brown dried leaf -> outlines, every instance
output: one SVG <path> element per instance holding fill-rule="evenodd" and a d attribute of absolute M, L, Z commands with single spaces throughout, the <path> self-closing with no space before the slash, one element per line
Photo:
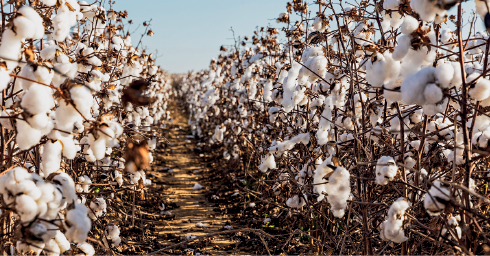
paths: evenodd
<path fill-rule="evenodd" d="M 141 80 L 136 80 L 131 83 L 127 89 L 126 87 L 123 91 L 123 95 L 121 99 L 123 106 L 127 106 L 128 102 L 132 103 L 135 106 L 145 106 L 151 104 L 155 99 L 151 97 L 146 96 L 143 94 L 145 90 L 149 87 L 150 83 L 148 81 L 140 79 Z"/>

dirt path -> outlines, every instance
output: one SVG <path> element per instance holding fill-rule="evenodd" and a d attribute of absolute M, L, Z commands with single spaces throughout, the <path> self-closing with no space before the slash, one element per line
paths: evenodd
<path fill-rule="evenodd" d="M 191 130 L 187 123 L 187 116 L 182 113 L 175 103 L 171 103 L 169 107 L 173 121 L 165 130 L 169 134 L 163 134 L 169 143 L 159 154 L 155 154 L 156 166 L 154 166 L 154 182 L 156 187 L 160 187 L 161 197 L 165 203 L 167 213 L 163 213 L 165 220 L 161 225 L 157 225 L 156 230 L 159 234 L 159 243 L 168 246 L 183 241 L 190 235 L 199 236 L 222 231 L 225 225 L 230 225 L 229 219 L 213 211 L 213 206 L 206 198 L 206 190 L 212 186 L 205 178 L 209 171 L 201 160 L 199 154 L 193 153 L 197 143 L 191 136 Z M 208 238 L 201 242 L 180 247 L 180 250 L 193 249 L 194 253 L 211 254 L 229 254 L 236 253 L 234 242 L 225 237 Z M 194 189 L 196 183 L 204 187 L 201 189 Z M 196 226 L 199 222 L 207 227 Z M 193 254 L 188 250 L 183 253 Z M 169 253 L 178 253 L 176 250 Z"/>

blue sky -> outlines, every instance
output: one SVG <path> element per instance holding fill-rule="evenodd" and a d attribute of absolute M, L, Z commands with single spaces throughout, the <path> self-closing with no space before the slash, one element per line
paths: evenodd
<path fill-rule="evenodd" d="M 142 43 L 152 51 L 159 50 L 157 64 L 167 71 L 174 73 L 186 72 L 192 70 L 196 71 L 207 68 L 211 59 L 218 56 L 220 45 L 233 44 L 233 36 L 229 27 L 233 27 L 236 36 L 251 35 L 257 26 L 266 26 L 270 23 L 275 26 L 278 15 L 286 10 L 286 0 L 169 0 L 116 0 L 114 7 L 115 11 L 128 10 L 128 20 L 132 19 L 135 23 L 130 27 L 131 32 L 135 30 L 137 25 L 152 18 L 151 27 L 155 33 L 153 37 L 145 37 Z M 133 44 L 136 45 L 143 30 L 142 25 L 139 30 L 132 35 Z"/>
<path fill-rule="evenodd" d="M 153 37 L 144 37 L 143 44 L 149 51 L 154 52 L 158 48 L 158 55 L 157 64 L 170 73 L 184 73 L 191 70 L 198 71 L 207 68 L 211 59 L 218 56 L 220 46 L 233 44 L 233 35 L 229 27 L 233 27 L 236 36 L 252 36 L 257 26 L 278 26 L 275 20 L 281 12 L 285 12 L 287 0 L 116 0 L 114 7 L 115 11 L 128 10 L 128 20 L 134 20 L 129 32 L 134 32 L 138 25 L 152 18 L 151 27 L 155 33 Z M 144 29 L 142 25 L 132 36 L 133 44 L 136 45 Z M 466 13 L 466 21 L 474 5 L 473 1 L 462 4 Z M 482 29 L 482 22 L 478 18 L 477 25 L 477 31 Z M 456 14 L 457 8 L 453 8 L 449 13 Z M 470 29 L 468 24 L 463 31 Z"/>

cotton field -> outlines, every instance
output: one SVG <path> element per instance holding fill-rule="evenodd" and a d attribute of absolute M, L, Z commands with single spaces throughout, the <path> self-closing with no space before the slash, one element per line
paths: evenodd
<path fill-rule="evenodd" d="M 317 1 L 287 0 L 272 23 L 259 25 L 250 37 L 233 33 L 232 45 L 215 45 L 221 50 L 205 70 L 171 75 L 156 64 L 157 54 L 149 53 L 141 43 L 153 35 L 155 26 L 171 26 L 147 20 L 134 31 L 133 22 L 115 1 L 39 0 L 2 1 L 2 32 L 0 48 L 1 133 L 0 206 L 0 251 L 5 255 L 185 254 L 190 255 L 219 254 L 377 254 L 490 254 L 489 178 L 490 100 L 489 55 L 490 1 L 412 0 Z"/>

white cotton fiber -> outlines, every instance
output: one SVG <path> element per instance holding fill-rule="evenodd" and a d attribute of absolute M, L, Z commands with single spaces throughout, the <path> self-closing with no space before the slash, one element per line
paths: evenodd
<path fill-rule="evenodd" d="M 16 141 L 18 145 L 21 150 L 26 150 L 40 142 L 42 135 L 41 131 L 33 128 L 26 122 L 22 120 L 17 120 L 16 125 L 16 127 L 18 134 L 16 137 Z"/>
<path fill-rule="evenodd" d="M 470 97 L 476 100 L 484 100 L 484 99 L 487 99 L 488 97 L 490 97 L 490 80 L 486 79 L 486 78 L 480 78 L 478 80 L 476 80 L 476 83 L 470 87 L 468 93 Z M 479 76 L 479 74 L 478 73 L 474 73 L 468 77 L 468 82 L 469 82 L 475 79 L 471 79 L 473 77 L 473 74 L 475 74 L 475 76 Z"/>
<path fill-rule="evenodd" d="M 318 202 L 322 201 L 327 193 L 327 184 L 329 180 L 329 175 L 335 170 L 329 166 L 331 163 L 331 158 L 327 158 L 325 161 L 321 162 L 321 163 L 316 169 L 313 176 L 313 193 L 318 195 L 317 200 Z"/>
<path fill-rule="evenodd" d="M 41 168 L 43 172 L 45 177 L 48 177 L 51 173 L 56 172 L 60 168 L 61 158 L 62 146 L 60 142 L 58 141 L 53 142 L 49 140 L 46 143 L 43 147 L 42 160 L 41 164 Z"/>
<path fill-rule="evenodd" d="M 396 243 L 400 243 L 404 242 L 408 239 L 405 234 L 403 227 L 403 223 L 405 219 L 405 212 L 409 207 L 408 202 L 404 198 L 400 198 L 393 203 L 388 211 L 387 218 L 380 226 L 380 237 L 385 241 L 392 241 Z"/>
<path fill-rule="evenodd" d="M 389 181 L 390 181 L 396 176 L 398 169 L 396 165 L 395 161 L 392 157 L 388 156 L 382 156 L 382 157 L 378 159 L 376 167 L 376 177 L 375 182 L 380 185 L 387 185 Z"/>
<path fill-rule="evenodd" d="M 55 106 L 54 101 L 52 95 L 52 89 L 48 87 L 38 84 L 32 84 L 22 98 L 21 106 L 30 114 L 35 115 L 41 113 L 45 113 Z"/>
<path fill-rule="evenodd" d="M 403 82 L 401 86 L 402 100 L 407 104 L 425 104 L 426 102 L 424 95 L 425 86 L 429 83 L 434 82 L 435 78 L 434 74 L 436 69 L 432 67 L 428 67 L 422 69 L 418 72 L 412 75 L 409 75 Z"/>
<path fill-rule="evenodd" d="M 452 64 L 448 63 L 444 63 L 436 67 L 435 72 L 435 77 L 438 82 L 440 87 L 443 88 L 449 88 L 455 72 L 453 67 Z"/>
<path fill-rule="evenodd" d="M 433 83 L 429 83 L 431 84 L 427 84 L 424 91 L 424 96 L 427 103 L 434 104 L 439 102 L 442 100 L 443 94 L 442 90 L 435 84 Z"/>
<path fill-rule="evenodd" d="M 15 203 L 15 207 L 17 214 L 19 214 L 22 223 L 28 223 L 32 221 L 36 217 L 38 209 L 35 200 L 31 197 L 27 195 L 20 195 L 16 197 Z"/>
<path fill-rule="evenodd" d="M 286 205 L 291 208 L 299 208 L 303 207 L 306 203 L 306 199 L 304 196 L 294 195 L 286 201 Z"/>
<path fill-rule="evenodd" d="M 283 99 L 282 103 L 284 107 L 284 111 L 288 113 L 294 108 L 294 93 L 296 90 L 296 86 L 298 82 L 297 80 L 299 73 L 300 70 L 302 66 L 298 63 L 297 62 L 293 62 L 292 66 L 289 71 L 287 79 L 283 85 Z"/>
<path fill-rule="evenodd" d="M 401 35 L 397 40 L 397 46 L 395 46 L 392 56 L 395 61 L 399 61 L 403 59 L 407 54 L 410 48 L 411 44 L 411 36 L 405 35 Z"/>
<path fill-rule="evenodd" d="M 267 173 L 268 169 L 276 169 L 276 163 L 273 154 L 269 153 L 264 157 L 261 157 L 261 163 L 259 166 L 259 170 L 260 170 L 265 173 L 266 171 Z"/>
<path fill-rule="evenodd" d="M 424 198 L 424 207 L 429 214 L 433 216 L 439 215 L 445 208 L 446 204 L 445 202 L 449 200 L 450 193 L 449 189 L 438 180 L 436 180 L 431 187 L 427 193 Z"/>
<path fill-rule="evenodd" d="M 350 174 L 345 168 L 341 167 L 337 167 L 333 173 L 329 178 L 329 181 L 326 185 L 326 193 L 328 194 L 327 199 L 330 204 L 333 215 L 338 218 L 342 218 L 344 216 L 347 205 L 347 201 L 350 195 L 351 190 L 350 185 Z"/>
<path fill-rule="evenodd" d="M 416 30 L 419 26 L 419 22 L 414 17 L 407 15 L 406 17 L 405 15 L 404 21 L 402 24 L 400 29 L 403 34 L 405 35 L 409 35 Z"/>

